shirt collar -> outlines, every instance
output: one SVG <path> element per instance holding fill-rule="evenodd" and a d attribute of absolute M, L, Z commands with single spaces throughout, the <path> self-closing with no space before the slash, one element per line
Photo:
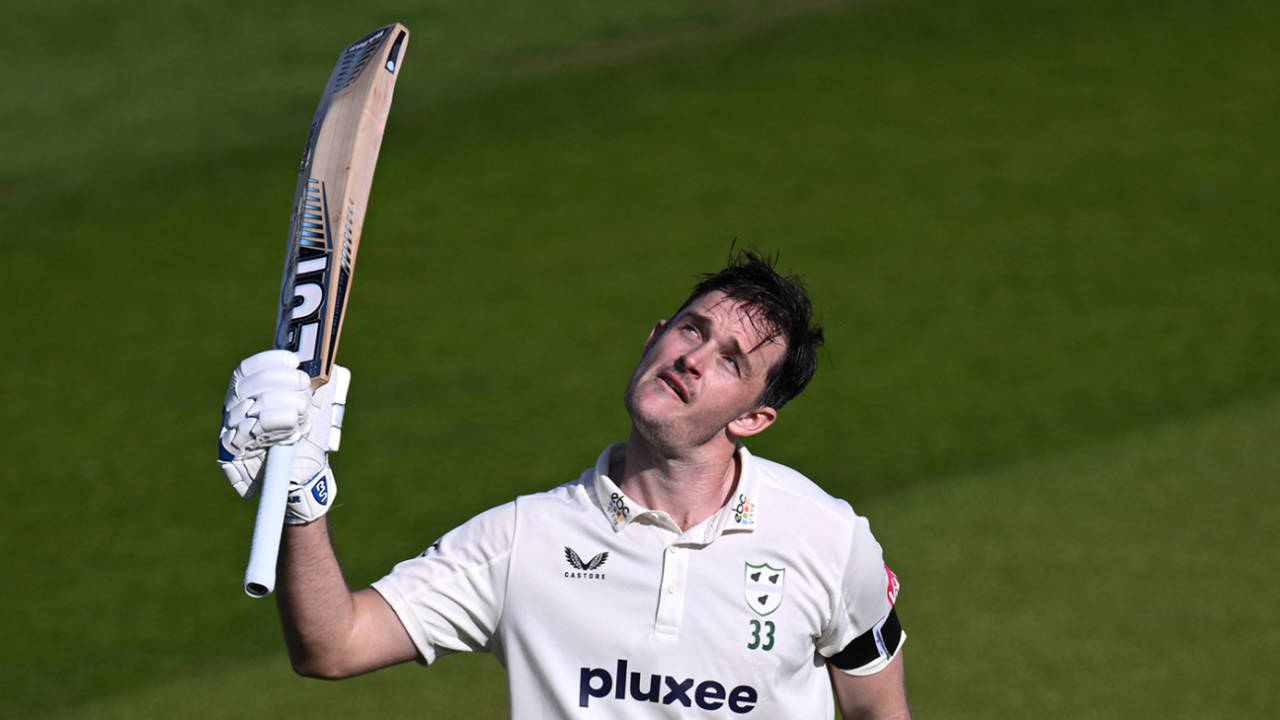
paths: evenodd
<path fill-rule="evenodd" d="M 758 523 L 760 510 L 758 473 L 752 455 L 745 447 L 740 445 L 737 452 L 741 465 L 738 483 L 729 502 L 697 527 L 691 529 L 690 533 L 702 532 L 705 543 L 726 532 L 753 531 Z M 600 455 L 592 472 L 591 486 L 597 505 L 607 518 L 615 532 L 619 532 L 629 524 L 647 513 L 654 512 L 625 495 L 609 475 L 611 460 L 615 453 L 622 453 L 626 443 L 616 443 L 606 448 Z"/>
<path fill-rule="evenodd" d="M 626 497 L 609 475 L 611 459 L 615 453 L 622 454 L 626 443 L 614 443 L 605 449 L 599 457 L 594 469 L 591 483 L 597 505 L 606 516 L 616 532 L 634 519 L 648 510 Z"/>

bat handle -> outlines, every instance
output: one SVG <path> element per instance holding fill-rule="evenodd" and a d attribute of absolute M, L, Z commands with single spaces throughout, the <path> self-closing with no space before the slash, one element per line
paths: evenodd
<path fill-rule="evenodd" d="M 274 589 L 278 556 L 286 508 L 291 473 L 297 445 L 274 445 L 268 451 L 265 471 L 244 582 L 244 590 L 250 597 L 260 598 L 269 595 Z"/>

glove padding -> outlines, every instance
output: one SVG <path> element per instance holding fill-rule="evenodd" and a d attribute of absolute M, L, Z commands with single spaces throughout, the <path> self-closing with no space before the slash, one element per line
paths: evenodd
<path fill-rule="evenodd" d="M 224 413 L 219 445 L 219 464 L 231 485 L 242 498 L 251 498 L 260 491 L 267 449 L 276 444 L 296 444 L 297 450 L 292 470 L 285 522 L 291 524 L 307 524 L 326 513 L 336 497 L 336 482 L 327 460 L 327 453 L 338 451 L 350 373 L 345 367 L 334 365 L 329 382 L 312 392 L 311 378 L 299 369 L 298 357 L 287 350 L 271 350 L 249 357 L 234 371 L 224 402 Z"/>

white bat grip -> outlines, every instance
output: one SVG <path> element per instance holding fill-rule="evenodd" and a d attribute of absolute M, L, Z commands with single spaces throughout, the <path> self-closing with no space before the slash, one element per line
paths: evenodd
<path fill-rule="evenodd" d="M 278 555 L 284 520 L 291 473 L 296 451 L 296 445 L 279 445 L 269 448 L 244 583 L 245 592 L 251 597 L 260 598 L 268 595 L 274 590 Z"/>

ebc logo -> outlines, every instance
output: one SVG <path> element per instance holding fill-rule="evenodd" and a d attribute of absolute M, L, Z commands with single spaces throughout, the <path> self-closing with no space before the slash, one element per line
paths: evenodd
<path fill-rule="evenodd" d="M 587 708 L 592 698 L 601 699 L 629 700 L 687 707 L 696 706 L 709 712 L 725 708 L 736 714 L 747 714 L 753 710 L 759 699 L 758 691 L 750 685 L 740 685 L 728 690 L 724 684 L 713 680 L 699 681 L 692 678 L 680 678 L 659 674 L 628 673 L 628 660 L 618 659 L 615 675 L 603 668 L 580 668 L 579 707 Z"/>

